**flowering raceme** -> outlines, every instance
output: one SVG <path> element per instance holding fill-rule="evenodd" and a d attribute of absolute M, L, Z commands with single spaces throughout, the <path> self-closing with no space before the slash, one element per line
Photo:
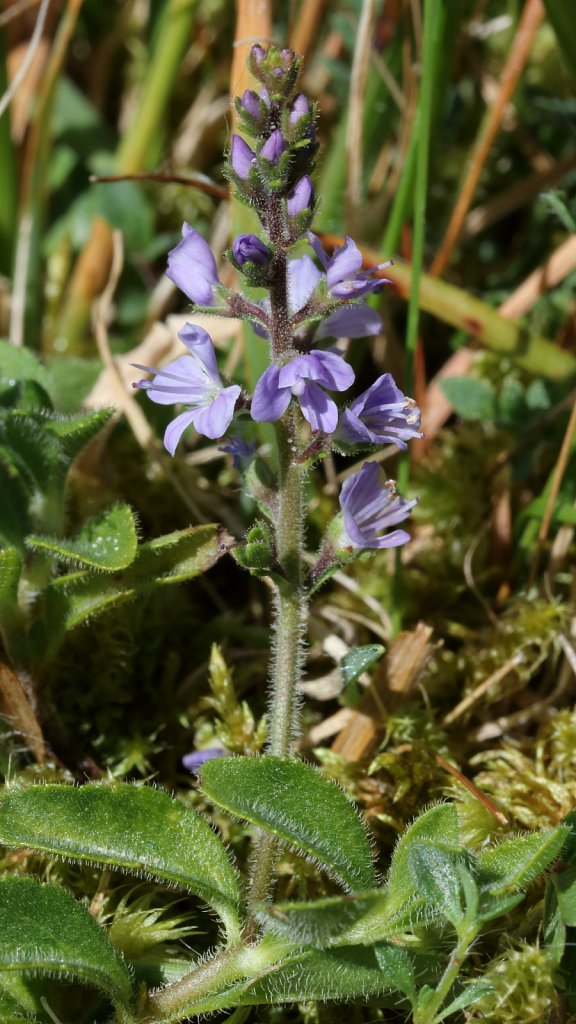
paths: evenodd
<path fill-rule="evenodd" d="M 278 421 L 280 433 L 287 431 L 296 466 L 341 444 L 372 446 L 391 444 L 405 450 L 410 439 L 421 437 L 419 409 L 401 391 L 387 372 L 340 410 L 331 393 L 344 393 L 354 384 L 354 371 L 341 352 L 320 347 L 325 339 L 370 337 L 382 330 L 381 316 L 362 299 L 381 290 L 388 281 L 379 274 L 389 263 L 363 270 L 362 254 L 350 236 L 329 256 L 317 235 L 310 231 L 316 200 L 311 176 L 316 148 L 315 107 L 297 87 L 300 62 L 290 50 L 266 50 L 257 44 L 252 49 L 248 65 L 262 88 L 246 90 L 236 102 L 239 129 L 231 141 L 227 175 L 243 201 L 255 209 L 260 221 L 259 233 L 242 234 L 233 239 L 228 259 L 249 285 L 266 288 L 268 295 L 258 300 L 222 286 L 215 259 L 205 239 L 187 223 L 177 246 L 169 253 L 167 273 L 193 304 L 214 309 L 217 315 L 248 320 L 269 347 L 269 364 L 256 382 L 252 396 L 241 393 L 241 386 L 221 381 L 212 340 L 204 330 L 187 323 L 179 335 L 189 352 L 162 369 L 142 368 L 153 376 L 136 384 L 159 404 L 182 404 L 185 409 L 168 425 L 163 442 L 171 455 L 189 425 L 211 439 L 224 437 L 238 407 L 256 423 Z M 376 463 L 367 463 L 342 486 L 340 515 L 333 521 L 348 554 L 351 550 L 397 546 L 409 539 L 406 530 L 390 529 L 405 519 L 415 503 L 398 497 L 392 485 L 380 486 Z M 247 486 L 269 490 L 274 473 L 264 487 L 262 474 L 250 470 L 257 454 L 244 427 L 242 436 L 221 448 L 230 454 L 237 469 L 246 473 Z M 326 540 L 323 557 L 338 558 L 336 546 Z M 294 248 L 304 241 L 311 247 L 312 255 Z"/>

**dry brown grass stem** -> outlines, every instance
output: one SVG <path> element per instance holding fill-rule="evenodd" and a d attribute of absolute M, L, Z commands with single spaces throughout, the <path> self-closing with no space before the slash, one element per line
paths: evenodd
<path fill-rule="evenodd" d="M 43 763 L 45 759 L 45 746 L 42 731 L 31 701 L 16 672 L 6 664 L 0 662 L 0 704 L 3 716 L 10 726 L 25 742 L 27 747 L 39 763 Z"/>
<path fill-rule="evenodd" d="M 443 726 L 450 726 L 460 717 L 473 706 L 494 686 L 501 681 L 515 668 L 521 663 L 521 656 L 517 654 L 485 679 L 468 694 L 443 718 L 442 722 Z"/>
<path fill-rule="evenodd" d="M 296 21 L 293 30 L 290 35 L 289 44 L 294 51 L 306 58 L 316 42 L 326 7 L 326 0 L 302 0 Z"/>
<path fill-rule="evenodd" d="M 346 148 L 348 171 L 347 197 L 352 217 L 356 214 L 362 200 L 362 173 L 363 169 L 362 146 L 364 102 L 368 69 L 370 63 L 372 44 L 376 14 L 376 0 L 363 0 L 356 38 L 350 79 L 349 108 L 346 131 Z"/>
<path fill-rule="evenodd" d="M 453 211 L 443 240 L 438 250 L 430 271 L 432 275 L 439 276 L 443 273 L 462 230 L 465 219 L 473 199 L 481 174 L 495 138 L 500 128 L 505 111 L 529 56 L 535 35 L 544 17 L 545 12 L 542 0 L 527 0 L 522 12 L 513 44 L 501 76 L 498 94 L 481 128 L 470 155 L 469 168 Z"/>
<path fill-rule="evenodd" d="M 8 88 L 0 99 L 0 116 L 1 118 L 21 84 L 32 67 L 41 39 L 51 0 L 42 0 L 33 32 L 27 49 L 24 57 Z"/>
<path fill-rule="evenodd" d="M 256 43 L 266 45 L 271 41 L 272 33 L 272 14 L 270 0 L 236 0 L 236 22 L 230 83 L 230 99 L 242 94 L 245 89 L 253 87 L 254 83 L 246 65 L 246 61 L 251 47 Z"/>

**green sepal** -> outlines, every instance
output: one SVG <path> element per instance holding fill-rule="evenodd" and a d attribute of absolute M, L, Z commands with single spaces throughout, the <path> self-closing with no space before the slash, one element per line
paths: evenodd
<path fill-rule="evenodd" d="M 237 818 L 247 821 L 270 832 L 286 843 L 316 860 L 351 889 L 371 889 L 374 885 L 374 867 L 365 828 L 349 800 L 336 784 L 323 778 L 315 768 L 301 761 L 265 755 L 261 757 L 237 757 L 214 759 L 203 764 L 200 775 L 200 786 L 208 798 Z"/>
<path fill-rule="evenodd" d="M 31 972 L 64 978 L 93 986 L 106 993 L 114 1003 L 128 1005 L 132 995 L 131 979 L 128 969 L 102 930 L 84 905 L 74 899 L 70 893 L 59 887 L 42 884 L 30 877 L 7 876 L 0 881 L 0 972 Z"/>
<path fill-rule="evenodd" d="M 237 936 L 239 894 L 237 878 L 222 842 L 207 822 L 199 814 L 157 789 L 123 783 L 90 783 L 82 786 L 52 785 L 7 790 L 0 799 L 0 843 L 12 848 L 29 848 L 77 861 L 85 861 L 151 877 L 194 893 L 215 910 L 225 923 L 229 936 Z"/>
<path fill-rule="evenodd" d="M 127 504 L 117 504 L 85 522 L 76 536 L 69 538 L 60 538 L 31 534 L 26 539 L 26 546 L 33 551 L 42 551 L 59 561 L 65 562 L 79 567 L 111 572 L 125 569 L 132 564 L 136 556 L 138 541 L 135 517 Z"/>
<path fill-rule="evenodd" d="M 480 854 L 478 858 L 478 881 L 481 889 L 496 894 L 508 892 L 527 887 L 533 880 L 545 870 L 560 853 L 569 833 L 568 826 L 559 826 L 545 832 L 531 834 L 504 841 L 497 846 Z"/>

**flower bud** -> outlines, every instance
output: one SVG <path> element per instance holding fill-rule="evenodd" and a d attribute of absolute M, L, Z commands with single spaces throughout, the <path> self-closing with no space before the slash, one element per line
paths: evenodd
<path fill-rule="evenodd" d="M 250 115 L 254 120 L 259 122 L 261 118 L 260 100 L 257 94 L 252 90 L 245 90 L 240 100 L 240 104 L 244 111 Z"/>
<path fill-rule="evenodd" d="M 284 152 L 286 147 L 283 137 L 279 129 L 275 129 L 269 137 L 260 151 L 260 156 L 263 157 L 272 164 L 276 165 Z"/>
<path fill-rule="evenodd" d="M 241 180 L 247 180 L 250 171 L 256 159 L 255 153 L 240 136 L 233 134 L 232 141 L 230 159 L 232 168 Z"/>
<path fill-rule="evenodd" d="M 310 103 L 305 95 L 299 92 L 292 102 L 289 118 L 290 124 L 295 125 L 300 119 L 303 116 L 309 115 L 311 111 Z"/>
<path fill-rule="evenodd" d="M 314 200 L 314 189 L 310 177 L 305 174 L 298 182 L 287 198 L 287 212 L 290 217 L 295 217 L 304 210 L 312 208 Z"/>
<path fill-rule="evenodd" d="M 252 234 L 239 235 L 234 241 L 232 249 L 235 260 L 241 268 L 245 263 L 250 262 L 263 266 L 267 264 L 271 257 L 271 251 L 256 235 Z"/>

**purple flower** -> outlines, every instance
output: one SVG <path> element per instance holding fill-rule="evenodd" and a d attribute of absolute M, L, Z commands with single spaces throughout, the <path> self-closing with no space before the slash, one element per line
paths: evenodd
<path fill-rule="evenodd" d="M 362 301 L 353 306 L 338 308 L 318 324 L 314 332 L 314 341 L 332 337 L 357 338 L 377 335 L 383 326 L 379 314 Z M 309 256 L 305 255 L 297 259 L 290 261 L 288 265 L 288 302 L 290 315 L 298 313 L 310 300 L 323 275 Z M 254 323 L 254 330 L 260 337 L 267 337 L 267 333 L 261 325 Z M 262 299 L 259 304 L 270 313 L 270 304 L 268 299 Z"/>
<path fill-rule="evenodd" d="M 304 94 L 300 93 L 293 99 L 291 106 L 289 118 L 290 124 L 295 125 L 300 119 L 302 117 L 310 114 L 311 110 L 310 104 L 307 98 Z"/>
<path fill-rule="evenodd" d="M 256 155 L 243 138 L 233 133 L 232 140 L 230 158 L 232 168 L 237 175 L 242 180 L 247 180 L 251 169 L 256 161 Z"/>
<path fill-rule="evenodd" d="M 314 189 L 310 178 L 307 174 L 299 180 L 287 198 L 287 212 L 290 217 L 294 217 L 301 212 L 312 207 L 314 200 Z"/>
<path fill-rule="evenodd" d="M 268 138 L 260 151 L 259 155 L 274 165 L 277 164 L 286 148 L 285 142 L 280 129 L 275 129 Z"/>
<path fill-rule="evenodd" d="M 333 297 L 346 300 L 356 299 L 367 293 L 379 291 L 385 283 L 391 283 L 386 279 L 372 277 L 376 272 L 391 265 L 391 261 L 386 261 L 367 271 L 362 271 L 362 255 L 351 237 L 347 236 L 343 245 L 335 249 L 333 255 L 329 258 L 324 250 L 320 241 L 317 236 L 309 232 L 308 237 L 311 244 L 326 272 L 326 281 L 328 289 Z"/>
<path fill-rule="evenodd" d="M 419 430 L 420 424 L 420 411 L 413 399 L 407 398 L 397 386 L 391 374 L 387 373 L 381 376 L 343 412 L 336 435 L 340 439 L 348 443 L 393 444 L 404 450 L 408 447 L 405 441 L 423 436 Z"/>
<path fill-rule="evenodd" d="M 396 492 L 394 483 L 389 480 L 383 488 L 379 480 L 379 468 L 376 462 L 366 462 L 358 472 L 345 480 L 340 493 L 340 502 L 344 524 L 344 543 L 348 542 L 355 548 L 383 548 L 400 546 L 410 540 L 409 534 L 403 530 L 394 530 L 389 533 L 381 533 L 406 519 L 410 511 L 417 503 L 417 499 L 409 501 L 402 498 Z"/>
<path fill-rule="evenodd" d="M 338 337 L 355 338 L 376 335 L 380 332 L 382 324 L 379 314 L 361 301 L 353 307 L 337 309 L 319 323 L 314 334 L 315 341 L 330 337 Z M 323 276 L 309 256 L 305 255 L 290 262 L 288 266 L 288 287 L 289 307 L 291 314 L 297 313 L 307 304 Z"/>
<path fill-rule="evenodd" d="M 273 421 L 280 418 L 288 408 L 293 395 L 297 399 L 303 415 L 314 431 L 332 432 L 337 425 L 338 411 L 336 404 L 323 392 L 322 387 L 337 391 L 345 391 L 354 382 L 354 372 L 341 356 L 333 352 L 313 350 L 307 354 L 294 357 L 282 366 L 272 365 L 264 373 L 256 385 L 251 407 L 252 418 L 256 421 Z"/>
<path fill-rule="evenodd" d="M 215 260 L 209 246 L 200 234 L 187 223 L 184 223 L 182 230 L 182 239 L 175 248 L 168 253 L 168 269 L 165 273 L 189 299 L 197 305 L 210 306 L 214 304 L 214 287 L 220 283 Z"/>
<path fill-rule="evenodd" d="M 214 747 L 195 750 L 182 757 L 182 764 L 185 769 L 196 775 L 204 763 L 208 760 L 226 756 L 226 751 L 221 747 Z"/>
<path fill-rule="evenodd" d="M 133 386 L 145 390 L 152 401 L 164 405 L 182 403 L 192 407 L 171 421 L 164 434 L 164 444 L 169 453 L 173 456 L 184 430 L 192 424 L 198 432 L 212 439 L 223 437 L 233 417 L 235 405 L 241 391 L 238 385 L 223 387 L 218 371 L 214 346 L 207 332 L 201 328 L 188 323 L 178 334 L 191 355 L 183 355 L 160 370 L 138 364 L 132 365 L 154 375 L 152 380 L 141 380 Z"/>
<path fill-rule="evenodd" d="M 261 265 L 266 265 L 269 261 L 272 255 L 270 249 L 254 234 L 239 235 L 234 241 L 232 248 L 233 254 L 239 266 L 243 266 L 246 262 L 252 262 Z"/>

